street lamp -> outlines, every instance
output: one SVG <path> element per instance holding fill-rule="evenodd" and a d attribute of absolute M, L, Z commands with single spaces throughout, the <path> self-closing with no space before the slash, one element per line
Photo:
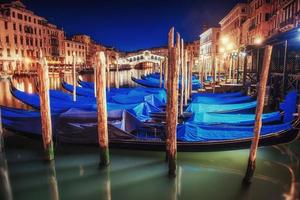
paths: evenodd
<path fill-rule="evenodd" d="M 258 36 L 254 39 L 254 44 L 257 45 L 261 45 L 263 41 L 262 37 Z"/>

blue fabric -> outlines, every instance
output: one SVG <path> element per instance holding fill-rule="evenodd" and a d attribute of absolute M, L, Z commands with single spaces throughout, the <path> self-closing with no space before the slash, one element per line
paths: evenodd
<path fill-rule="evenodd" d="M 113 89 L 107 92 L 107 101 L 112 103 L 127 104 L 132 104 L 146 102 L 152 102 L 154 106 L 161 106 L 165 105 L 167 101 L 166 92 L 164 89 L 152 88 L 151 89 L 147 88 L 142 88 L 139 87 L 135 88 L 129 88 Z M 90 89 L 77 87 L 78 96 L 79 95 L 84 96 L 90 98 L 90 99 L 94 99 L 94 91 Z M 64 88 L 70 92 L 73 92 L 73 85 L 67 84 L 68 83 L 63 83 Z M 91 101 L 89 100 L 84 100 L 87 101 Z"/>
<path fill-rule="evenodd" d="M 240 139 L 245 139 L 253 137 L 253 127 L 245 126 L 208 126 L 189 123 L 177 126 L 177 138 L 179 141 L 194 142 L 217 141 L 222 141 Z M 283 123 L 285 124 L 273 125 L 266 125 L 262 126 L 261 132 L 261 136 L 270 135 L 283 131 L 291 130 L 292 127 L 290 123 Z"/>
<path fill-rule="evenodd" d="M 137 79 L 133 77 L 132 76 L 132 80 L 138 84 L 146 87 L 155 88 L 159 88 L 160 86 L 160 80 L 155 78 L 149 77 L 142 77 L 145 79 Z M 200 89 L 202 87 L 199 81 L 200 80 L 193 80 L 192 83 L 192 89 L 195 90 Z M 179 80 L 179 90 L 181 87 L 181 83 Z M 164 81 L 162 81 L 162 88 L 164 84 Z"/>
<path fill-rule="evenodd" d="M 284 117 L 283 121 L 286 122 L 291 122 L 294 118 L 293 114 L 296 113 L 297 107 L 296 109 L 297 103 L 297 91 L 293 90 L 294 91 L 291 91 L 286 95 L 285 100 L 284 102 L 280 104 L 280 110 L 281 108 L 284 112 Z"/>
<path fill-rule="evenodd" d="M 243 96 L 242 92 L 235 92 L 231 93 L 202 93 L 192 94 L 192 99 L 194 99 L 198 97 L 207 97 L 222 98 L 234 97 L 238 97 Z"/>
<path fill-rule="evenodd" d="M 89 110 L 96 110 L 96 104 L 92 102 L 93 103 L 85 102 L 86 103 L 80 102 L 74 102 L 71 100 L 65 100 L 67 99 L 62 100 L 55 98 L 54 98 L 50 96 L 50 107 L 52 112 L 55 112 L 60 113 L 66 111 L 71 108 L 77 108 Z M 29 105 L 33 107 L 33 108 L 40 109 L 40 99 L 38 94 L 28 94 L 28 93 L 17 90 L 13 90 L 12 93 L 14 97 L 15 97 L 24 103 Z"/>
<path fill-rule="evenodd" d="M 250 102 L 237 104 L 211 104 L 195 103 L 191 103 L 186 110 L 186 112 L 191 112 L 195 113 L 204 112 L 209 112 L 226 113 L 232 112 L 250 109 L 256 107 L 257 103 L 256 101 L 254 101 Z"/>
<path fill-rule="evenodd" d="M 255 121 L 255 114 L 229 114 L 209 113 L 194 113 L 192 118 L 188 120 L 190 121 L 188 122 L 203 124 L 223 124 L 242 125 L 253 125 Z M 280 112 L 274 112 L 270 113 L 267 113 L 262 115 L 262 119 L 263 123 L 273 122 L 282 120 L 281 119 L 281 117 Z"/>
<path fill-rule="evenodd" d="M 224 104 L 241 103 L 248 102 L 254 99 L 250 98 L 252 97 L 247 96 L 233 97 L 235 98 L 225 97 L 208 97 L 202 96 L 204 97 L 198 96 L 196 97 L 194 97 L 192 101 L 194 103 L 212 104 Z"/>

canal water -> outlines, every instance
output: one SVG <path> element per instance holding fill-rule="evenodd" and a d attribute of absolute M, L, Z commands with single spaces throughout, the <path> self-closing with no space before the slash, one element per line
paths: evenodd
<path fill-rule="evenodd" d="M 5 140 L 5 154 L 0 154 L 0 199 L 26 199 L 30 200 L 41 199 L 102 199 L 106 200 L 115 199 L 130 199 L 134 200 L 161 199 L 280 199 L 295 199 L 298 195 L 300 176 L 300 141 L 296 141 L 286 144 L 259 148 L 256 169 L 252 184 L 246 187 L 241 184 L 245 172 L 249 150 L 243 150 L 212 152 L 179 152 L 177 177 L 173 179 L 168 178 L 167 174 L 168 170 L 164 152 L 158 152 L 114 149 L 110 150 L 111 164 L 107 169 L 98 169 L 99 149 L 95 146 L 68 145 L 57 143 L 55 147 L 55 162 L 49 163 L 42 161 L 42 142 L 37 139 L 25 137 L 14 133 L 6 133 Z M 9 82 L 0 80 L 0 104 L 10 106 L 29 109 L 29 108 L 13 98 L 9 91 Z M 18 88 L 28 92 L 35 92 L 35 77 L 16 78 L 12 81 Z M 142 71 L 127 71 L 121 73 L 123 85 L 134 86 L 129 77 L 132 75 L 137 77 L 148 72 Z M 51 76 L 51 89 L 61 89 L 59 76 Z M 92 81 L 92 75 L 82 75 L 82 79 Z M 72 82 L 71 76 L 66 76 L 67 81 Z"/>

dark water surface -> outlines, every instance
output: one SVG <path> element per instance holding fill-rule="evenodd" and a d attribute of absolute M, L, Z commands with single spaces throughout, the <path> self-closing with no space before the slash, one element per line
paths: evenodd
<path fill-rule="evenodd" d="M 248 187 L 242 187 L 241 183 L 245 172 L 249 150 L 242 150 L 215 152 L 178 153 L 178 166 L 177 177 L 173 179 L 167 177 L 167 166 L 164 152 L 156 152 L 110 149 L 111 165 L 106 169 L 98 169 L 99 149 L 95 146 L 66 145 L 58 143 L 55 147 L 55 162 L 47 163 L 42 160 L 43 151 L 41 140 L 22 136 L 11 133 L 6 133 L 5 142 L 5 154 L 0 154 L 0 199 L 26 199 L 30 200 L 41 199 L 130 199 L 134 200 L 161 199 L 271 199 L 294 199 L 298 193 L 300 176 L 300 140 L 291 143 L 260 148 L 258 152 L 257 167 L 252 184 Z M 9 83 L 5 81 L 0 81 L 0 104 L 14 107 L 29 108 L 13 98 L 9 92 Z M 35 92 L 34 78 L 20 78 L 13 81 L 18 88 L 31 92 Z M 60 89 L 60 81 L 58 77 L 51 77 L 51 88 Z M 123 84 L 132 84 L 125 74 Z M 84 75 L 83 80 L 92 80 L 92 76 Z M 71 82 L 71 76 L 66 80 Z"/>

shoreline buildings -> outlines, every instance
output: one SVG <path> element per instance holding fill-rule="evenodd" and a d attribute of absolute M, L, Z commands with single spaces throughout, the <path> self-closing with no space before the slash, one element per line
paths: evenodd
<path fill-rule="evenodd" d="M 58 68 L 67 68 L 72 66 L 74 61 L 77 68 L 91 68 L 97 51 L 101 50 L 109 52 L 110 57 L 112 55 L 111 50 L 115 55 L 118 52 L 95 42 L 87 35 L 75 35 L 71 38 L 66 38 L 64 31 L 55 25 L 50 23 L 44 18 L 27 9 L 25 5 L 20 1 L 13 1 L 10 3 L 0 4 L 0 70 L 8 73 L 21 72 L 29 73 L 37 71 L 36 70 L 37 63 L 39 59 L 39 51 L 42 50 L 43 54 L 46 58 L 50 67 L 55 69 Z M 113 55 L 111 60 L 116 57 Z"/>
<path fill-rule="evenodd" d="M 218 46 L 219 50 L 204 52 L 208 45 L 205 39 L 210 31 L 206 31 L 200 34 L 200 53 L 199 60 L 201 64 L 199 71 L 203 68 L 212 76 L 212 71 L 219 68 L 226 77 L 227 81 L 234 83 L 239 83 L 247 81 L 254 83 L 258 82 L 260 66 L 262 65 L 263 49 L 263 45 L 268 44 L 272 44 L 277 55 L 272 57 L 271 70 L 276 74 L 286 72 L 291 68 L 290 73 L 295 72 L 299 65 L 297 62 L 299 55 L 299 50 L 295 44 L 295 40 L 291 42 L 292 39 L 299 38 L 297 34 L 300 20 L 300 0 L 250 0 L 246 3 L 239 3 L 233 7 L 229 13 L 220 20 L 219 27 L 214 27 L 220 29 L 220 40 L 212 40 L 210 46 Z M 217 60 L 222 61 L 224 62 L 217 62 Z M 212 62 L 212 57 L 215 57 Z M 294 85 L 299 84 L 294 82 Z M 273 81 L 279 81 L 277 79 Z M 283 70 L 285 68 L 288 70 Z M 286 78 L 283 82 L 287 80 Z"/>

